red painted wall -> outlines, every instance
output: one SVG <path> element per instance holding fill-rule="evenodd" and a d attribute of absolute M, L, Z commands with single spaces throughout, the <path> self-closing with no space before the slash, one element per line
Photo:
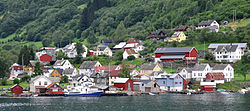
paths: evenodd
<path fill-rule="evenodd" d="M 198 53 L 196 49 L 194 48 L 193 48 L 190 53 L 186 53 L 185 57 L 197 57 L 198 55 Z"/>
<path fill-rule="evenodd" d="M 55 84 L 54 85 L 47 89 L 47 92 L 50 94 L 64 94 L 63 89 L 59 86 Z M 58 91 L 57 92 L 53 92 L 53 89 L 58 89 Z M 57 87 L 54 87 L 55 86 Z"/>
<path fill-rule="evenodd" d="M 133 90 L 133 84 L 132 80 L 129 79 L 126 83 L 114 83 L 114 86 L 118 88 L 123 88 L 123 90 L 127 90 L 128 88 L 128 83 L 130 83 L 130 87 L 132 92 Z"/>
<path fill-rule="evenodd" d="M 23 92 L 23 88 L 19 85 L 17 84 L 16 86 L 11 89 L 11 92 L 15 94 L 22 94 Z"/>
<path fill-rule="evenodd" d="M 48 55 L 49 54 L 45 54 L 41 56 L 40 57 L 40 61 L 52 61 L 52 56 Z"/>

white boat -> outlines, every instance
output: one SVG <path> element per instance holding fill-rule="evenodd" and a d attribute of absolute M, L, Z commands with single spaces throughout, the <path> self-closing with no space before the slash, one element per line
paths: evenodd
<path fill-rule="evenodd" d="M 32 97 L 38 97 L 38 94 L 33 94 Z"/>
<path fill-rule="evenodd" d="M 99 90 L 97 89 L 99 88 L 90 88 L 86 86 L 77 86 L 79 87 L 75 87 L 67 90 L 69 91 L 67 92 L 65 92 L 65 96 L 76 96 L 91 97 L 100 97 L 103 92 Z"/>
<path fill-rule="evenodd" d="M 225 92 L 219 92 L 222 94 L 227 95 L 231 93 Z"/>
<path fill-rule="evenodd" d="M 242 90 L 238 92 L 241 94 L 245 94 L 248 90 L 244 89 L 240 89 Z"/>
<path fill-rule="evenodd" d="M 191 95 L 191 92 L 188 92 L 187 95 Z"/>
<path fill-rule="evenodd" d="M 153 95 L 154 97 L 155 94 L 150 92 L 149 95 Z"/>

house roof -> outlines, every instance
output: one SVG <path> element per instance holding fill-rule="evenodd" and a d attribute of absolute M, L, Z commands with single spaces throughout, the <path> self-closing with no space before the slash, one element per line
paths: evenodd
<path fill-rule="evenodd" d="M 164 55 L 159 58 L 161 59 L 183 59 L 185 56 L 185 54 L 181 54 L 183 55 Z"/>
<path fill-rule="evenodd" d="M 219 52 L 223 49 L 224 49 L 228 52 L 235 52 L 238 46 L 239 45 L 229 45 L 223 46 L 225 45 L 220 45 L 216 48 L 215 52 Z"/>
<path fill-rule="evenodd" d="M 98 45 L 96 48 L 95 46 L 93 50 L 95 51 L 99 50 L 100 51 L 104 51 L 107 47 L 108 49 L 108 46 L 102 45 Z"/>
<path fill-rule="evenodd" d="M 214 47 L 214 49 L 221 45 L 226 46 L 227 45 L 231 45 L 231 43 L 213 43 L 208 46 L 209 49 L 213 49 Z M 232 43 L 232 45 L 238 45 L 238 47 L 242 48 L 246 48 L 247 47 L 247 43 Z"/>
<path fill-rule="evenodd" d="M 116 49 L 122 49 L 126 44 L 126 42 L 120 42 L 119 44 L 114 46 L 113 48 Z"/>
<path fill-rule="evenodd" d="M 134 48 L 135 46 L 135 44 L 134 43 L 131 43 L 127 44 L 123 47 L 126 48 Z"/>
<path fill-rule="evenodd" d="M 195 47 L 174 47 L 170 48 L 157 48 L 155 52 L 156 53 L 178 53 L 183 52 L 181 53 L 185 52 L 189 52 Z"/>
<path fill-rule="evenodd" d="M 34 78 L 31 78 L 31 82 L 33 82 L 40 78 L 46 78 L 46 79 L 51 81 L 50 78 L 47 77 L 43 75 L 39 75 Z"/>
<path fill-rule="evenodd" d="M 202 21 L 197 25 L 200 26 L 208 26 L 214 21 L 216 20 L 208 20 L 206 21 Z"/>
<path fill-rule="evenodd" d="M 119 66 L 117 65 L 107 65 L 109 66 L 105 66 L 104 72 L 110 72 L 114 70 Z"/>
<path fill-rule="evenodd" d="M 59 68 L 56 68 L 56 70 L 60 73 L 58 74 L 62 74 L 64 70 Z"/>
<path fill-rule="evenodd" d="M 67 60 L 57 60 L 54 64 L 54 66 L 63 66 L 66 61 Z"/>
<path fill-rule="evenodd" d="M 206 76 L 211 76 L 212 78 L 210 79 L 219 80 L 224 80 L 224 74 L 222 72 L 219 72 L 215 73 L 207 73 Z"/>
<path fill-rule="evenodd" d="M 125 83 L 130 79 L 128 78 L 118 78 L 113 82 L 116 83 Z"/>
<path fill-rule="evenodd" d="M 144 64 L 141 66 L 141 70 L 153 70 L 156 66 L 158 64 L 149 63 L 148 64 Z"/>
<path fill-rule="evenodd" d="M 138 41 L 134 38 L 130 38 L 127 42 L 128 43 L 134 43 Z"/>
<path fill-rule="evenodd" d="M 85 61 L 80 65 L 79 69 L 90 69 L 94 67 L 94 65 L 99 61 Z"/>
<path fill-rule="evenodd" d="M 184 32 L 176 32 L 170 37 L 180 37 L 178 36 Z"/>
<path fill-rule="evenodd" d="M 139 53 L 132 49 L 127 49 L 125 50 L 128 55 L 138 54 Z"/>
<path fill-rule="evenodd" d="M 63 72 L 63 74 L 65 74 L 69 75 L 73 73 L 74 72 L 74 68 L 68 68 L 70 69 L 65 69 Z"/>
<path fill-rule="evenodd" d="M 111 72 L 109 76 L 112 77 L 119 77 L 119 72 L 123 73 L 122 72 L 122 70 L 115 70 L 111 71 Z"/>
<path fill-rule="evenodd" d="M 100 40 L 106 43 L 112 43 L 113 41 L 113 39 L 107 38 Z"/>
<path fill-rule="evenodd" d="M 216 64 L 213 68 L 213 70 L 223 70 L 230 64 Z"/>
<path fill-rule="evenodd" d="M 204 71 L 207 65 L 210 65 L 208 64 L 195 64 L 195 66 L 190 70 L 195 71 Z"/>

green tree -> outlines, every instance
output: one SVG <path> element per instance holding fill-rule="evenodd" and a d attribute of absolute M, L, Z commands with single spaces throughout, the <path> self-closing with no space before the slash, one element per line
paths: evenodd
<path fill-rule="evenodd" d="M 131 55 L 126 58 L 130 61 L 135 60 L 135 56 L 133 55 Z"/>
<path fill-rule="evenodd" d="M 60 83 L 68 83 L 68 76 L 65 75 L 61 78 Z"/>
<path fill-rule="evenodd" d="M 118 50 L 114 55 L 115 59 L 121 61 L 123 60 L 123 52 L 125 51 L 121 50 Z"/>
<path fill-rule="evenodd" d="M 37 62 L 35 63 L 34 76 L 43 75 L 43 69 L 42 71 L 40 62 Z"/>
<path fill-rule="evenodd" d="M 81 42 L 77 42 L 76 45 L 76 50 L 78 55 L 81 55 L 85 50 L 83 47 Z"/>
<path fill-rule="evenodd" d="M 7 86 L 7 78 L 3 78 L 3 81 L 2 79 L 1 84 L 5 86 L 6 84 Z"/>
<path fill-rule="evenodd" d="M 125 63 L 122 63 L 122 66 L 121 71 L 123 71 L 118 73 L 120 77 L 125 78 L 131 78 L 131 77 L 130 73 L 132 69 L 129 67 L 130 66 Z"/>
<path fill-rule="evenodd" d="M 9 57 L 11 57 L 9 53 L 10 52 L 5 51 L 0 49 L 0 78 L 8 77 L 9 69 L 9 68 L 11 64 L 11 59 L 10 61 L 11 58 Z"/>
<path fill-rule="evenodd" d="M 118 42 L 123 40 L 125 35 L 127 34 L 126 29 L 123 23 L 124 22 L 120 22 L 120 23 L 117 27 L 113 35 L 115 43 L 116 42 Z"/>
<path fill-rule="evenodd" d="M 13 82 L 15 84 L 19 84 L 20 82 L 18 78 L 15 78 Z"/>
<path fill-rule="evenodd" d="M 210 61 L 214 61 L 215 59 L 214 55 L 212 53 L 208 52 L 207 52 L 205 56 L 205 59 Z"/>
<path fill-rule="evenodd" d="M 59 51 L 56 53 L 58 61 L 59 60 L 60 60 L 64 58 L 64 59 L 68 58 L 66 54 L 60 50 L 61 51 Z"/>
<path fill-rule="evenodd" d="M 25 74 L 21 79 L 22 82 L 29 82 L 31 80 L 31 76 L 30 76 L 27 74 Z"/>

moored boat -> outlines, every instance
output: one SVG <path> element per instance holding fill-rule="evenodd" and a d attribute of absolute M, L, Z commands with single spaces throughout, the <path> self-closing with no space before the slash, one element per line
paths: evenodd
<path fill-rule="evenodd" d="M 84 93 L 86 94 L 82 93 L 70 93 L 64 95 L 66 96 L 76 96 L 89 97 L 101 97 L 101 94 L 104 92 L 95 92 L 91 93 Z"/>

